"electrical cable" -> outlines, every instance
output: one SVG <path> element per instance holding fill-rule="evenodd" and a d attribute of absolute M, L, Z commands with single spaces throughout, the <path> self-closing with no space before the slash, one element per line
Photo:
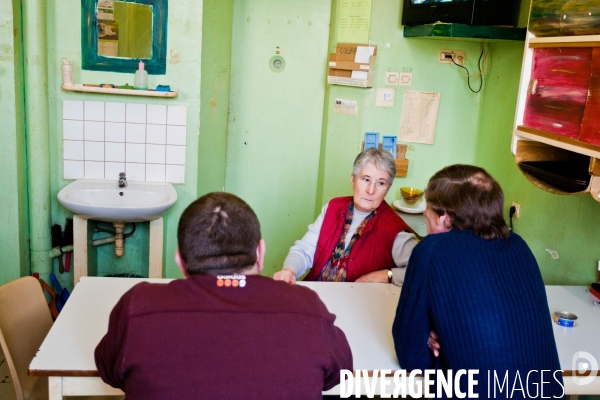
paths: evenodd
<path fill-rule="evenodd" d="M 94 229 L 94 232 L 102 232 L 109 233 L 114 236 L 117 233 L 113 230 L 107 229 L 102 228 L 98 226 L 97 225 Z"/>
<path fill-rule="evenodd" d="M 485 49 L 483 43 L 481 43 L 481 49 L 482 49 L 477 65 L 480 71 L 475 75 L 470 75 L 470 74 L 467 68 L 459 64 L 454 61 L 454 56 L 451 60 L 453 64 L 463 69 L 464 69 L 463 74 L 465 74 L 467 78 L 468 88 L 474 93 L 478 93 L 481 91 L 483 84 L 483 71 L 485 70 L 487 62 L 487 56 L 484 57 L 485 53 Z M 473 90 L 470 84 L 470 78 L 477 78 L 478 76 L 480 79 L 480 86 L 477 91 Z M 483 63 L 481 62 L 483 57 Z"/>
<path fill-rule="evenodd" d="M 106 229 L 99 226 L 94 227 L 94 232 L 100 232 L 109 233 L 114 236 L 116 233 L 114 230 Z M 135 232 L 136 230 L 136 225 L 135 223 L 131 223 L 132 227 L 132 230 L 128 233 L 124 233 L 123 236 L 125 238 L 132 236 Z"/>
<path fill-rule="evenodd" d="M 136 225 L 135 223 L 131 223 L 132 225 L 132 230 L 128 233 L 124 233 L 123 236 L 125 238 L 132 236 L 135 233 L 136 229 Z"/>

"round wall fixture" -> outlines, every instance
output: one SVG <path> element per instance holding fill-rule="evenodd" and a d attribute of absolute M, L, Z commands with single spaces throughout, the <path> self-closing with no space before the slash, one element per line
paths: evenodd
<path fill-rule="evenodd" d="M 269 61 L 269 67 L 272 71 L 277 73 L 282 72 L 285 68 L 286 64 L 284 58 L 278 55 L 272 57 Z"/>

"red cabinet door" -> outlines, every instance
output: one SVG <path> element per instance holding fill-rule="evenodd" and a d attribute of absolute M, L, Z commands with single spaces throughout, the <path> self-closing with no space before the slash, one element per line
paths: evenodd
<path fill-rule="evenodd" d="M 588 97 L 584 113 L 579 140 L 596 145 L 600 145 L 600 48 L 593 48 L 592 53 L 591 74 L 591 78 Z"/>
<path fill-rule="evenodd" d="M 592 49 L 588 48 L 540 48 L 534 50 L 532 63 L 531 82 L 526 103 L 523 122 L 525 126 L 554 133 L 573 138 L 579 137 L 591 79 L 591 71 Z"/>

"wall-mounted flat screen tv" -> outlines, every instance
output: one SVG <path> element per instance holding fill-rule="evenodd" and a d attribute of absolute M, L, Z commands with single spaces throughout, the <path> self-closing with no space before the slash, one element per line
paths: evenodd
<path fill-rule="evenodd" d="M 518 15 L 520 0 L 403 0 L 402 21 L 402 25 L 412 25 L 429 24 L 438 22 L 467 24 L 472 25 L 489 25 L 516 26 Z"/>

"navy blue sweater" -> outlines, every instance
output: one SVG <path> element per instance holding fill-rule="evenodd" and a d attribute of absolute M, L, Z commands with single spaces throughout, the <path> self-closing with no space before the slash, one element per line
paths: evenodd
<path fill-rule="evenodd" d="M 470 231 L 452 230 L 450 232 L 426 236 L 415 248 L 409 261 L 393 328 L 393 334 L 396 352 L 401 367 L 409 371 L 416 369 L 436 369 L 441 370 L 478 369 L 476 390 L 481 398 L 504 398 L 542 397 L 541 388 L 545 397 L 561 398 L 563 391 L 560 367 L 544 285 L 536 260 L 525 242 L 518 235 L 511 233 L 507 240 L 487 240 L 474 236 Z M 426 345 L 431 329 L 438 334 L 441 347 L 441 356 L 437 360 Z M 465 376 L 461 380 L 461 392 L 466 390 L 467 382 Z"/>

